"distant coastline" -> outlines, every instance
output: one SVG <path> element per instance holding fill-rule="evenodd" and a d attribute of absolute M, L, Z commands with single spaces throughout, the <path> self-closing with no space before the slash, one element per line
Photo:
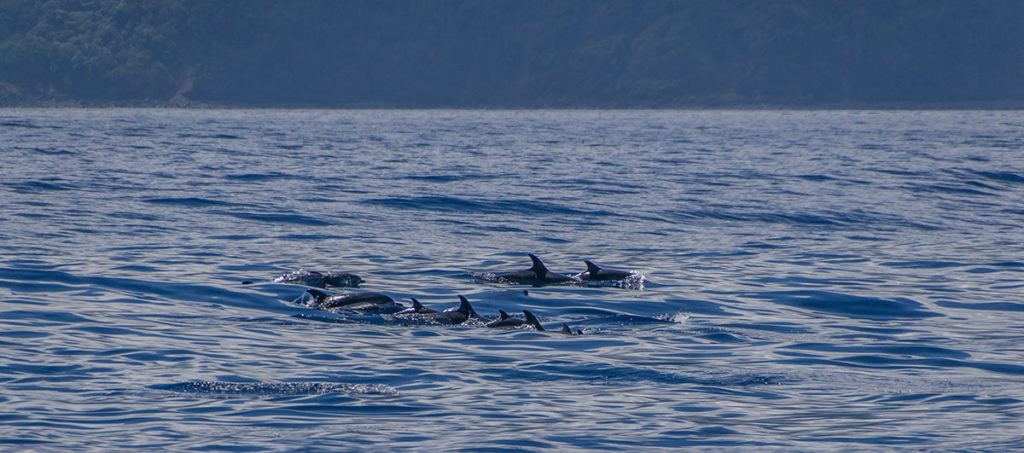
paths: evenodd
<path fill-rule="evenodd" d="M 941 103 L 937 102 L 922 103 L 908 102 L 858 102 L 811 104 L 789 103 L 757 104 L 735 103 L 705 103 L 648 105 L 636 104 L 554 105 L 472 105 L 442 104 L 432 105 L 385 103 L 380 104 L 362 103 L 329 105 L 286 103 L 262 104 L 238 104 L 189 101 L 186 105 L 169 101 L 140 100 L 124 101 L 86 101 L 71 99 L 34 99 L 15 102 L 0 102 L 0 109 L 30 108 L 35 109 L 101 109 L 105 108 L 120 109 L 181 109 L 216 110 L 220 109 L 259 110 L 421 110 L 637 110 L 792 110 L 796 111 L 819 110 L 876 110 L 880 111 L 895 110 L 991 110 L 995 111 L 1012 110 L 1024 110 L 1024 101 L 990 102 L 986 101 Z"/>
<path fill-rule="evenodd" d="M 1024 109 L 1024 5 L 1017 1 L 940 0 L 897 2 L 834 0 L 796 0 L 780 2 L 749 0 L 434 0 L 253 2 L 248 0 L 136 2 L 98 0 L 55 0 L 12 2 L 0 12 L 0 106 L 67 107 L 310 108 L 385 109 L 434 108 L 505 109 Z"/>

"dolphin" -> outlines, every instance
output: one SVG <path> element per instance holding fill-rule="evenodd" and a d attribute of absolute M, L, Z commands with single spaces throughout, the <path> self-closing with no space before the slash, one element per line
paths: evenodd
<path fill-rule="evenodd" d="M 499 310 L 499 319 L 490 322 L 484 325 L 490 328 L 513 328 L 525 324 L 525 321 L 517 318 L 510 317 L 507 313 L 502 310 Z"/>
<path fill-rule="evenodd" d="M 403 310 L 395 313 L 395 315 L 418 314 L 434 313 L 438 313 L 437 311 L 425 307 L 415 298 L 410 298 L 413 303 L 412 307 Z"/>
<path fill-rule="evenodd" d="M 530 312 L 526 310 L 522 310 L 526 318 L 526 322 L 530 325 L 534 327 L 535 330 L 539 331 L 543 331 L 545 330 L 541 325 L 536 317 Z"/>
<path fill-rule="evenodd" d="M 530 284 L 536 286 L 546 284 L 572 282 L 578 281 L 575 279 L 565 275 L 554 273 L 549 271 L 539 258 L 532 254 L 528 254 L 533 264 L 531 268 L 521 271 L 505 272 L 493 274 L 498 281 L 520 284 Z"/>
<path fill-rule="evenodd" d="M 588 270 L 578 275 L 578 278 L 584 281 L 602 281 L 623 280 L 633 275 L 631 272 L 617 270 L 603 269 L 590 261 L 584 260 Z"/>
<path fill-rule="evenodd" d="M 323 282 L 325 286 L 346 287 L 358 287 L 359 284 L 365 282 L 362 278 L 355 274 L 346 272 L 337 273 L 335 272 L 330 272 L 323 276 Z"/>
<path fill-rule="evenodd" d="M 565 323 L 563 323 L 562 328 L 559 332 L 566 335 L 583 335 L 583 334 L 582 330 L 578 329 L 575 331 L 569 328 L 569 326 Z"/>
<path fill-rule="evenodd" d="M 329 286 L 338 287 L 358 287 L 359 284 L 365 282 L 362 278 L 355 274 L 346 272 L 342 273 L 330 272 L 326 275 L 316 271 L 307 271 L 302 270 L 285 274 L 273 280 L 274 283 L 279 283 L 294 284 L 322 288 Z M 257 283 L 252 281 L 242 281 L 243 286 Z"/>
<path fill-rule="evenodd" d="M 439 312 L 422 306 L 419 302 L 413 299 L 414 305 L 412 310 L 404 310 L 403 312 L 395 313 L 396 317 L 418 319 L 445 324 L 461 324 L 467 321 L 475 312 L 467 299 L 459 294 L 460 304 L 457 310 Z"/>
<path fill-rule="evenodd" d="M 517 328 L 524 325 L 529 325 L 538 331 L 544 331 L 544 329 L 534 315 L 530 312 L 526 310 L 522 310 L 526 318 L 525 320 L 511 317 L 506 312 L 499 310 L 500 318 L 486 324 L 485 326 L 491 328 Z"/>
<path fill-rule="evenodd" d="M 484 323 L 492 322 L 491 320 L 478 314 L 472 306 L 469 307 L 470 310 L 469 319 L 475 319 Z M 446 313 L 458 311 L 461 309 L 461 304 L 459 308 L 451 307 L 444 310 L 443 309 L 443 313 Z M 460 302 L 466 298 L 460 295 Z"/>
<path fill-rule="evenodd" d="M 329 295 L 321 291 L 313 289 L 309 289 L 305 292 L 310 293 L 313 298 L 315 308 L 326 310 L 338 309 L 343 310 L 374 311 L 390 310 L 402 308 L 402 306 L 386 295 L 378 293 L 359 293 L 335 295 Z"/>

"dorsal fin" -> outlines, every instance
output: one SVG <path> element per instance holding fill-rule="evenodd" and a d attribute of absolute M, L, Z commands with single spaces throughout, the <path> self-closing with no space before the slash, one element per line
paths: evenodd
<path fill-rule="evenodd" d="M 314 300 L 317 304 L 321 304 L 329 297 L 326 293 L 313 289 L 308 289 L 305 291 L 313 296 Z"/>
<path fill-rule="evenodd" d="M 549 271 L 548 270 L 538 257 L 532 254 L 527 254 L 531 259 L 533 264 L 531 268 L 537 275 L 538 279 L 544 279 L 546 275 Z"/>
<path fill-rule="evenodd" d="M 418 312 L 423 310 L 424 306 L 415 298 L 410 298 L 413 303 L 413 309 Z"/>
<path fill-rule="evenodd" d="M 460 303 L 459 312 L 465 315 L 467 319 L 474 311 L 468 300 L 463 296 L 459 294 Z"/>
<path fill-rule="evenodd" d="M 587 260 L 583 260 L 586 264 L 587 268 L 587 272 L 592 276 L 598 273 L 601 269 L 601 268 L 592 262 Z"/>
<path fill-rule="evenodd" d="M 571 335 L 573 335 L 573 333 L 569 327 L 566 323 L 563 323 L 563 325 L 561 331 L 562 334 Z"/>
<path fill-rule="evenodd" d="M 526 310 L 523 310 L 524 315 L 525 313 L 527 323 L 531 325 L 538 331 L 543 331 L 545 330 L 541 325 L 535 316 L 530 312 Z"/>
<path fill-rule="evenodd" d="M 485 319 L 479 315 L 471 305 L 469 308 L 469 314 L 468 316 L 472 318 Z"/>
<path fill-rule="evenodd" d="M 499 310 L 499 312 L 500 320 L 504 320 L 510 318 L 510 317 L 507 313 L 502 310 Z"/>

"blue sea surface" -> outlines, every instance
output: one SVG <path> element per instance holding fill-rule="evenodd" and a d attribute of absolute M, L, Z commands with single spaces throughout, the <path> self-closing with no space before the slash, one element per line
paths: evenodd
<path fill-rule="evenodd" d="M 405 450 L 436 451 L 763 449 L 812 451 L 905 449 L 999 451 L 1024 448 L 1024 111 L 387 111 L 84 109 L 5 109 L 0 118 L 0 450 Z M 549 331 L 396 322 L 386 316 L 316 310 L 303 304 L 304 286 L 272 282 L 278 276 L 300 270 L 354 272 L 367 281 L 354 291 L 381 292 L 406 305 L 413 296 L 435 310 L 456 306 L 462 294 L 485 316 L 530 310 Z M 529 268 L 528 252 L 540 256 L 552 271 L 574 275 L 585 270 L 583 260 L 645 275 L 644 288 L 574 285 L 536 287 L 485 282 L 476 275 Z M 584 335 L 559 334 L 563 322 Z"/>

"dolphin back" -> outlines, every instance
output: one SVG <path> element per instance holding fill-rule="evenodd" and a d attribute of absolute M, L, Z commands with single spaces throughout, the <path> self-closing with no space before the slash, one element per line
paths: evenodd
<path fill-rule="evenodd" d="M 458 312 L 463 314 L 468 320 L 471 314 L 476 313 L 472 307 L 467 299 L 463 296 L 459 295 L 460 302 L 460 306 Z"/>
<path fill-rule="evenodd" d="M 546 267 L 538 257 L 532 254 L 528 254 L 532 262 L 531 270 L 535 272 L 539 280 L 545 280 L 546 275 L 549 271 Z"/>
<path fill-rule="evenodd" d="M 415 312 L 419 312 L 423 310 L 424 306 L 415 298 L 410 298 L 413 303 L 413 309 Z"/>
<path fill-rule="evenodd" d="M 534 327 L 538 331 L 543 331 L 545 330 L 541 325 L 536 317 L 530 312 L 524 309 L 523 312 L 526 317 L 526 322 Z"/>

